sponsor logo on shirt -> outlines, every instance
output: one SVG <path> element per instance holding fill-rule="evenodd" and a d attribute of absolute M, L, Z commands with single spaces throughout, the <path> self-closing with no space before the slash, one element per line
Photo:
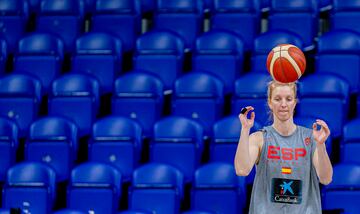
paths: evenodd
<path fill-rule="evenodd" d="M 301 195 L 302 189 L 302 181 L 300 180 L 291 179 L 273 178 L 272 181 L 272 196 L 271 201 L 277 203 L 279 203 L 300 204 L 302 199 L 302 193 Z"/>

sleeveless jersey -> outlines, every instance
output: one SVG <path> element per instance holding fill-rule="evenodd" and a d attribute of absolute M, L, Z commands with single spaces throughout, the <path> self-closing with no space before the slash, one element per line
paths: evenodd
<path fill-rule="evenodd" d="M 312 130 L 304 127 L 298 126 L 294 132 L 289 136 L 281 136 L 272 126 L 268 126 L 263 129 L 264 142 L 258 164 L 256 166 L 256 174 L 253 186 L 249 211 L 250 214 L 317 214 L 321 214 L 321 203 L 319 185 L 319 180 L 312 162 L 313 155 L 316 147 L 316 143 L 313 139 Z"/>

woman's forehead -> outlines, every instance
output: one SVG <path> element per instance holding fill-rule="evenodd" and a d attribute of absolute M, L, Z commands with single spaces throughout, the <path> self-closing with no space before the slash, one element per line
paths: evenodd
<path fill-rule="evenodd" d="M 294 92 L 293 88 L 287 85 L 282 85 L 280 86 L 276 86 L 273 91 L 273 96 L 293 96 L 295 95 Z"/>

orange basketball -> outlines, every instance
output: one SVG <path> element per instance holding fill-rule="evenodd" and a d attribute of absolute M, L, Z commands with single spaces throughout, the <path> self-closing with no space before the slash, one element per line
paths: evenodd
<path fill-rule="evenodd" d="M 297 47 L 293 45 L 289 44 L 280 44 L 272 49 L 268 55 L 266 64 L 267 68 L 273 79 L 279 82 L 286 83 L 293 82 L 299 79 L 305 71 L 306 65 L 306 59 L 303 52 Z"/>

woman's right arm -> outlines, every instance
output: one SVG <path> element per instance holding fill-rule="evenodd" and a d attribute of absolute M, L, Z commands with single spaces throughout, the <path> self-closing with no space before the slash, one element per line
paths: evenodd
<path fill-rule="evenodd" d="M 239 114 L 239 118 L 242 125 L 240 137 L 235 156 L 234 162 L 236 174 L 240 176 L 247 176 L 251 171 L 253 167 L 257 160 L 260 153 L 260 143 L 263 139 L 262 132 L 256 132 L 250 135 L 250 130 L 254 124 L 255 113 L 252 112 L 249 120 L 246 115 L 255 108 L 249 106 L 245 108 L 248 110 L 243 114 Z"/>

